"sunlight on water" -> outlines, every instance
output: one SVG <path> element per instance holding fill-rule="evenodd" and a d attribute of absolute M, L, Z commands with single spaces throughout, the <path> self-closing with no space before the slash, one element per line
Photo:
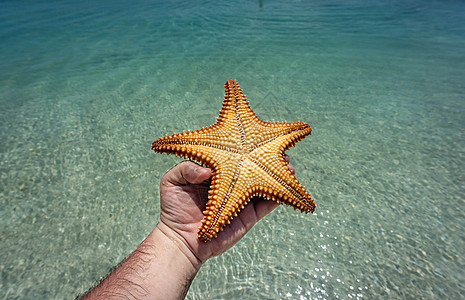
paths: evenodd
<path fill-rule="evenodd" d="M 158 183 L 164 172 L 181 160 L 174 157 L 154 154 L 150 147 L 153 140 L 164 135 L 214 124 L 222 103 L 224 81 L 236 78 L 258 116 L 265 121 L 305 121 L 313 128 L 312 134 L 288 152 L 299 179 L 315 197 L 317 206 L 315 215 L 305 215 L 283 206 L 262 220 L 236 247 L 204 265 L 187 294 L 189 299 L 375 299 L 380 298 L 457 299 L 465 297 L 464 215 L 465 117 L 465 4 L 458 2 L 406 1 L 262 1 L 224 2 L 103 2 L 88 4 L 70 1 L 45 3 L 5 1 L 0 4 L 0 86 L 0 149 L 1 299 L 74 298 L 86 290 L 135 249 L 157 223 L 159 208 Z"/>

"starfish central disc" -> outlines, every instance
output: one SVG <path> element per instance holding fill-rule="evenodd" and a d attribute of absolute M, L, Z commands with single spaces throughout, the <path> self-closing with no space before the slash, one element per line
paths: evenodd
<path fill-rule="evenodd" d="M 259 119 L 252 110 L 238 83 L 234 80 L 228 80 L 225 84 L 225 98 L 216 123 L 209 127 L 163 137 L 153 142 L 152 148 L 155 152 L 179 155 L 196 161 L 212 169 L 212 177 L 208 200 L 199 232 L 199 239 L 206 242 L 217 236 L 218 232 L 224 228 L 254 196 L 258 196 L 291 206 L 304 212 L 313 212 L 315 208 L 314 200 L 288 168 L 284 158 L 285 151 L 292 147 L 303 138 L 311 134 L 311 128 L 307 123 L 301 122 L 265 122 Z"/>

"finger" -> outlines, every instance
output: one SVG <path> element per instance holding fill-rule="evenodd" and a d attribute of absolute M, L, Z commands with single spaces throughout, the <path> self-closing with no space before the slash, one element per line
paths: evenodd
<path fill-rule="evenodd" d="M 245 230 L 242 235 L 249 231 L 257 222 L 269 213 L 279 205 L 275 201 L 266 200 L 261 197 L 253 197 L 248 205 L 246 205 L 244 209 L 240 212 L 237 219 L 234 219 L 231 225 L 237 227 L 242 225 Z"/>
<path fill-rule="evenodd" d="M 291 165 L 289 164 L 287 165 L 289 170 L 290 170 L 292 174 L 295 174 L 295 168 Z"/>
<path fill-rule="evenodd" d="M 280 205 L 276 202 L 271 200 L 267 200 L 262 198 L 256 198 L 254 203 L 256 215 L 257 215 L 257 222 L 276 208 Z"/>
<path fill-rule="evenodd" d="M 288 164 L 290 163 L 290 158 L 286 153 L 284 156 L 285 163 L 286 162 L 288 167 L 292 174 L 295 174 L 295 169 L 292 165 Z"/>
<path fill-rule="evenodd" d="M 191 184 L 199 184 L 211 177 L 211 170 L 207 168 L 202 167 L 194 163 L 189 161 L 185 161 L 177 165 L 167 172 L 163 177 L 161 181 L 161 185 L 166 185 L 177 186 Z"/>

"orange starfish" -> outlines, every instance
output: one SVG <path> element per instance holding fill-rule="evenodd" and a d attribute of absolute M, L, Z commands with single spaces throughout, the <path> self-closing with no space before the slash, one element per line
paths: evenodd
<path fill-rule="evenodd" d="M 254 196 L 259 196 L 288 205 L 307 213 L 314 211 L 315 205 L 310 195 L 288 168 L 284 158 L 285 151 L 311 133 L 311 129 L 308 124 L 301 122 L 290 123 L 286 122 L 271 123 L 260 120 L 252 110 L 238 83 L 234 80 L 228 80 L 225 84 L 225 99 L 216 124 L 209 127 L 163 137 L 153 142 L 152 148 L 155 152 L 179 155 L 196 161 L 206 166 L 212 170 L 212 178 L 207 205 L 198 235 L 199 239 L 205 242 L 216 236 L 218 232 L 224 228 L 250 200 Z"/>

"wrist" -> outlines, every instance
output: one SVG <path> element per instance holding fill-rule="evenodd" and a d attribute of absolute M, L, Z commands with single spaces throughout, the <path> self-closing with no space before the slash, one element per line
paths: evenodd
<path fill-rule="evenodd" d="M 113 297 L 121 297 L 131 299 L 183 299 L 186 295 L 191 283 L 202 264 L 187 248 L 178 237 L 172 234 L 170 228 L 165 228 L 159 224 L 121 266 L 116 269 L 102 282 L 97 287 L 84 297 L 84 299 L 107 299 Z"/>
<path fill-rule="evenodd" d="M 160 221 L 149 236 L 148 239 L 153 235 L 153 239 L 158 242 L 159 240 L 164 241 L 165 245 L 171 253 L 177 257 L 181 261 L 189 262 L 191 264 L 192 268 L 196 273 L 200 268 L 204 262 L 197 256 L 187 241 L 180 235 L 173 230 L 167 225 L 164 222 Z"/>
<path fill-rule="evenodd" d="M 146 249 L 146 253 L 152 257 L 148 263 L 151 270 L 145 280 L 149 279 L 147 283 L 151 290 L 151 295 L 156 295 L 158 299 L 181 299 L 185 297 L 190 286 L 199 269 L 202 265 L 201 261 L 197 259 L 179 237 L 174 234 L 170 228 L 160 222 L 143 242 L 140 248 Z"/>

